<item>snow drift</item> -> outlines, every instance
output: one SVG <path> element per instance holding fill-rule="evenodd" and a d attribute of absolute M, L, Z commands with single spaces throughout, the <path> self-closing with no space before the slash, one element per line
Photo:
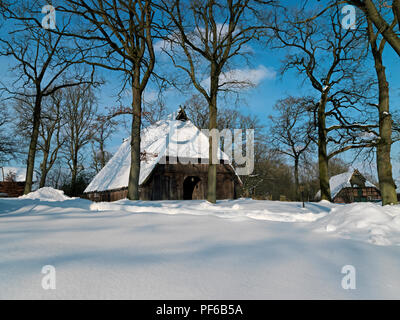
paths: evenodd
<path fill-rule="evenodd" d="M 345 238 L 363 241 L 378 245 L 400 245 L 400 206 L 383 206 L 372 203 L 355 203 L 351 204 L 337 206 L 332 208 L 329 214 L 323 217 L 315 223 L 317 231 L 331 233 Z"/>
<path fill-rule="evenodd" d="M 248 219 L 281 222 L 307 223 L 312 231 L 327 233 L 347 239 L 352 239 L 366 242 L 377 245 L 400 245 L 400 205 L 383 207 L 379 204 L 373 203 L 356 203 L 347 205 L 330 203 L 326 201 L 315 203 L 307 203 L 303 209 L 301 203 L 291 202 L 261 201 L 246 199 L 242 199 L 231 201 L 219 201 L 214 205 L 202 200 L 188 201 L 130 201 L 125 199 L 114 202 L 99 202 L 90 204 L 90 211 L 112 211 L 136 213 L 160 213 L 172 215 L 187 214 L 187 215 L 214 216 L 221 218 L 235 220 L 243 220 Z"/>
<path fill-rule="evenodd" d="M 130 201 L 125 199 L 113 202 L 99 202 L 90 204 L 90 209 L 94 211 L 114 211 L 140 213 L 140 212 L 161 213 L 173 215 L 180 214 L 184 214 L 206 216 L 215 216 L 221 218 L 237 220 L 250 219 L 283 222 L 309 222 L 314 221 L 326 214 L 329 209 L 321 210 L 321 206 L 311 205 L 304 209 L 302 208 L 300 203 L 265 201 L 260 201 L 248 199 L 230 200 L 220 200 L 214 205 L 204 200 L 180 201 Z"/>
<path fill-rule="evenodd" d="M 297 202 L 287 202 L 252 200 L 251 199 L 223 200 L 219 201 L 214 205 L 204 200 L 182 201 L 131 201 L 126 199 L 113 202 L 90 202 L 82 199 L 72 198 L 64 195 L 63 191 L 46 187 L 18 198 L 45 201 L 57 202 L 69 200 L 68 205 L 60 205 L 60 212 L 70 205 L 76 208 L 80 208 L 80 212 L 94 213 L 99 212 L 116 212 L 125 214 L 134 213 L 160 213 L 170 215 L 182 215 L 211 216 L 235 221 L 252 220 L 261 220 L 275 222 L 305 223 L 311 232 L 324 233 L 333 236 L 360 241 L 382 246 L 389 245 L 400 245 L 400 205 L 382 207 L 379 203 L 371 203 L 335 204 L 325 201 L 314 203 L 307 203 L 305 208 L 302 208 L 302 204 Z M 8 201 L 19 201 L 14 199 Z"/>
<path fill-rule="evenodd" d="M 202 201 L 163 201 L 151 202 L 122 200 L 114 203 L 94 203 L 81 199 L 66 199 L 61 193 L 44 189 L 30 195 L 39 199 L 0 199 L 0 299 L 266 299 L 270 298 L 303 299 L 368 299 L 397 298 L 400 294 L 399 206 L 384 207 L 374 204 L 337 205 L 326 202 L 307 203 L 304 210 L 299 203 L 248 200 L 220 201 L 215 205 Z M 357 271 L 357 290 L 344 290 L 341 285 L 342 269 L 344 265 L 353 265 Z M 43 290 L 41 283 L 43 276 L 41 270 L 44 265 L 53 265 L 57 273 L 57 290 Z M 60 201 L 42 201 L 59 197 Z"/>
<path fill-rule="evenodd" d="M 74 199 L 65 195 L 63 191 L 61 190 L 54 189 L 50 187 L 44 187 L 39 189 L 26 195 L 25 195 L 18 197 L 21 199 L 28 199 L 46 201 L 62 201 Z"/>

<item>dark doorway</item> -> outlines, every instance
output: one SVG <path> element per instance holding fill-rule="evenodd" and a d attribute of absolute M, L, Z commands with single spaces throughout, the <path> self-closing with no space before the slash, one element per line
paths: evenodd
<path fill-rule="evenodd" d="M 188 176 L 190 177 L 186 177 L 183 183 L 183 199 L 186 200 L 192 200 L 193 198 L 193 193 L 196 186 L 200 181 L 200 178 L 196 176 Z"/>

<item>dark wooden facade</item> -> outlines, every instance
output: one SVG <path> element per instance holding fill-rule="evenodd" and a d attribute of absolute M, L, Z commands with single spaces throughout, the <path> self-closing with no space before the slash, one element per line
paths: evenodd
<path fill-rule="evenodd" d="M 140 200 L 195 200 L 206 199 L 207 195 L 208 164 L 170 164 L 157 164 L 153 171 L 146 180 L 140 187 Z M 241 183 L 231 166 L 227 164 L 217 164 L 217 199 L 235 199 L 237 194 L 237 188 Z M 127 197 L 127 187 L 115 190 L 109 190 L 101 192 L 92 192 L 85 194 L 86 198 L 95 201 L 116 201 Z"/>
<path fill-rule="evenodd" d="M 379 190 L 375 187 L 347 187 L 340 190 L 338 194 L 334 197 L 333 202 L 338 203 L 342 203 L 363 202 L 376 202 L 381 201 L 381 195 Z"/>
<path fill-rule="evenodd" d="M 5 181 L 1 182 L 0 183 L 0 197 L 18 197 L 22 195 L 23 195 L 25 184 L 25 182 Z"/>
<path fill-rule="evenodd" d="M 366 186 L 366 179 L 356 168 L 350 180 L 351 187 L 344 187 L 337 193 L 333 199 L 333 202 L 338 203 L 366 202 L 376 202 L 381 201 L 381 194 L 379 189 L 374 186 Z"/>

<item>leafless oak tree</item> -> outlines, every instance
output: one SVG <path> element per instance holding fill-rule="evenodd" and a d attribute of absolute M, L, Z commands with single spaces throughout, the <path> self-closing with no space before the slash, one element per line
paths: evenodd
<path fill-rule="evenodd" d="M 385 38 L 380 39 L 380 33 L 375 31 L 371 20 L 368 17 L 367 22 L 368 26 L 367 29 L 370 46 L 373 57 L 378 81 L 379 101 L 376 106 L 379 113 L 379 137 L 376 144 L 376 157 L 379 182 L 383 205 L 390 204 L 396 204 L 397 202 L 396 186 L 393 179 L 392 172 L 391 157 L 392 135 L 392 122 L 393 122 L 390 110 L 389 95 L 389 84 L 387 80 L 385 68 L 383 61 L 383 52 L 385 45 L 387 42 Z M 391 28 L 396 24 L 393 22 Z"/>
<path fill-rule="evenodd" d="M 46 179 L 49 172 L 51 170 L 58 158 L 59 152 L 66 141 L 66 137 L 62 134 L 62 130 L 65 124 L 65 120 L 62 111 L 62 99 L 63 95 L 61 89 L 45 99 L 44 106 L 41 118 L 41 123 L 39 131 L 38 149 L 42 154 L 42 160 L 40 164 L 40 175 L 39 188 L 46 186 Z"/>
<path fill-rule="evenodd" d="M 210 131 L 217 128 L 218 95 L 223 91 L 230 91 L 250 85 L 251 83 L 230 77 L 229 71 L 232 70 L 232 63 L 246 52 L 245 48 L 257 35 L 259 29 L 254 13 L 258 9 L 265 10 L 272 1 L 233 0 L 219 1 L 209 0 L 199 1 L 160 0 L 160 8 L 167 17 L 169 33 L 164 39 L 164 43 L 161 47 L 164 53 L 168 55 L 176 68 L 186 74 L 194 88 L 207 100 L 208 107 Z M 217 152 L 213 146 L 213 138 L 210 133 L 208 184 L 207 201 L 216 203 L 216 171 L 217 167 L 215 163 Z"/>
<path fill-rule="evenodd" d="M 11 158 L 15 157 L 15 153 L 17 152 L 17 147 L 15 139 L 9 134 L 8 130 L 10 130 L 10 123 L 11 119 L 9 113 L 4 106 L 5 105 L 0 105 L 0 163 L 3 163 L 7 161 Z"/>
<path fill-rule="evenodd" d="M 41 12 L 37 1 L 23 1 L 5 0 L 0 3 L 0 10 L 6 21 L 5 26 L 9 33 L 0 40 L 0 55 L 8 57 L 14 61 L 11 65 L 9 73 L 14 76 L 14 83 L 1 83 L 1 87 L 9 99 L 19 100 L 34 99 L 34 107 L 31 116 L 33 120 L 32 132 L 30 134 L 30 141 L 27 161 L 26 182 L 24 191 L 25 195 L 31 191 L 39 131 L 42 105 L 43 98 L 51 95 L 61 89 L 85 83 L 93 83 L 93 70 L 87 74 L 73 67 L 82 62 L 71 44 L 62 34 L 69 24 L 69 20 L 57 23 L 58 35 L 43 28 L 37 20 L 30 18 L 33 12 Z"/>
<path fill-rule="evenodd" d="M 97 110 L 95 97 L 91 87 L 82 85 L 72 88 L 66 89 L 64 93 L 65 97 L 63 105 L 63 114 L 65 121 L 63 132 L 66 138 L 63 151 L 71 173 L 71 194 L 77 197 L 76 184 L 78 175 L 84 168 L 84 158 L 81 153 L 82 149 L 92 140 L 94 134 L 95 122 Z"/>
<path fill-rule="evenodd" d="M 390 1 L 384 0 L 332 0 L 326 7 L 316 14 L 306 18 L 301 22 L 310 21 L 321 16 L 332 8 L 341 5 L 349 4 L 357 7 L 374 26 L 383 37 L 390 45 L 400 57 L 400 0 L 394 0 Z M 398 28 L 393 28 L 391 21 L 393 20 Z"/>
<path fill-rule="evenodd" d="M 296 200 L 300 201 L 299 186 L 299 169 L 301 157 L 307 152 L 311 151 L 312 136 L 314 132 L 312 121 L 310 101 L 312 104 L 312 99 L 308 99 L 305 97 L 298 98 L 290 96 L 289 97 L 279 100 L 274 107 L 276 114 L 270 117 L 272 124 L 270 128 L 270 134 L 269 139 L 274 150 L 292 159 L 294 164 L 294 176 Z"/>
<path fill-rule="evenodd" d="M 126 92 L 125 88 L 129 85 L 132 98 L 132 106 L 115 114 L 127 113 L 132 114 L 131 136 L 131 167 L 128 186 L 128 198 L 132 200 L 139 200 L 140 148 L 140 134 L 142 119 L 142 96 L 152 74 L 155 63 L 155 57 L 153 45 L 154 33 L 157 28 L 154 20 L 155 14 L 151 0 L 92 0 L 88 1 L 80 0 L 65 0 L 65 6 L 59 9 L 63 13 L 72 15 L 72 19 L 77 23 L 76 27 L 64 32 L 67 36 L 74 37 L 81 49 L 82 58 L 87 64 L 122 73 L 125 79 L 121 87 L 121 92 Z"/>
<path fill-rule="evenodd" d="M 368 20 L 373 24 L 378 31 L 396 52 L 400 56 L 400 0 L 399 0 L 385 1 L 380 0 L 376 1 L 370 0 L 348 0 L 347 3 L 354 5 L 360 9 L 365 15 Z M 393 25 L 392 27 L 391 19 L 386 16 L 380 8 L 386 8 L 391 11 L 395 22 L 397 26 L 396 30 Z"/>
<path fill-rule="evenodd" d="M 93 168 L 97 174 L 106 164 L 112 155 L 105 149 L 106 145 L 106 142 L 115 131 L 117 123 L 114 119 L 110 119 L 105 115 L 98 115 L 93 124 L 92 127 L 93 134 L 92 139 L 93 165 Z"/>
<path fill-rule="evenodd" d="M 374 123 L 370 123 L 364 109 L 372 81 L 367 78 L 363 64 L 366 55 L 365 34 L 360 31 L 361 23 L 357 24 L 355 29 L 344 29 L 341 25 L 340 7 L 336 6 L 317 18 L 302 23 L 298 21 L 306 21 L 305 17 L 313 15 L 301 9 L 278 11 L 275 15 L 274 20 L 269 22 L 271 27 L 270 42 L 274 48 L 289 50 L 284 61 L 282 72 L 286 72 L 290 69 L 294 69 L 305 77 L 317 94 L 314 111 L 314 122 L 318 132 L 317 141 L 321 198 L 327 200 L 331 199 L 329 180 L 328 161 L 337 155 L 348 150 L 367 147 L 372 145 L 371 141 L 364 141 L 362 132 L 373 132 L 373 128 L 378 126 Z"/>
<path fill-rule="evenodd" d="M 42 158 L 40 165 L 40 175 L 39 188 L 44 187 L 46 183 L 46 177 L 58 158 L 59 152 L 65 141 L 61 131 L 65 123 L 62 114 L 61 105 L 62 107 L 62 94 L 61 90 L 59 90 L 52 95 L 43 98 L 37 145 L 37 151 L 41 152 Z M 33 122 L 32 115 L 35 103 L 34 104 L 35 99 L 32 97 L 24 100 L 22 99 L 15 101 L 14 107 L 14 111 L 16 115 L 16 119 L 14 119 L 15 129 L 16 135 L 20 137 L 21 142 L 32 132 Z"/>

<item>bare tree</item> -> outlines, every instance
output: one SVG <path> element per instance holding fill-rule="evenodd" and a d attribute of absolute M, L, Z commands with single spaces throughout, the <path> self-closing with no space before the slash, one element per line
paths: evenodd
<path fill-rule="evenodd" d="M 51 171 L 48 173 L 46 181 L 46 185 L 52 187 L 56 189 L 61 189 L 70 183 L 70 174 L 69 170 L 63 167 L 63 163 L 60 158 L 56 161 L 56 162 Z"/>
<path fill-rule="evenodd" d="M 81 153 L 84 147 L 92 140 L 94 133 L 94 124 L 96 117 L 96 103 L 94 94 L 92 88 L 89 86 L 79 86 L 64 90 L 65 97 L 63 107 L 63 113 L 66 123 L 63 129 L 64 134 L 66 138 L 65 146 L 63 151 L 71 173 L 71 194 L 75 196 L 77 195 L 77 181 L 78 175 L 84 170 L 84 158 Z"/>
<path fill-rule="evenodd" d="M 6 24 L 11 24 L 4 30 L 10 30 L 7 35 L 0 39 L 0 56 L 6 56 L 12 58 L 14 62 L 10 69 L 10 74 L 14 75 L 15 79 L 12 85 L 8 83 L 1 83 L 1 87 L 7 94 L 9 99 L 19 100 L 34 99 L 34 107 L 31 116 L 33 122 L 27 159 L 26 181 L 24 194 L 31 192 L 40 123 L 42 104 L 43 99 L 61 89 L 87 83 L 93 83 L 93 72 L 88 75 L 83 72 L 73 68 L 82 61 L 69 42 L 62 36 L 62 32 L 69 25 L 69 21 L 64 22 L 58 21 L 57 26 L 59 33 L 55 34 L 41 27 L 38 21 L 27 18 L 39 10 L 37 1 L 9 1 L 5 0 L 0 3 L 0 11 L 5 18 Z"/>
<path fill-rule="evenodd" d="M 231 108 L 227 107 L 220 107 L 217 111 L 217 129 L 219 130 L 235 128 L 250 129 L 253 124 L 257 123 L 256 127 L 259 127 L 258 119 L 254 116 L 250 116 L 246 117 L 238 108 L 234 107 Z M 209 107 L 207 102 L 202 95 L 198 94 L 194 94 L 184 103 L 184 107 L 189 119 L 199 128 L 203 129 L 209 128 L 209 123 L 210 121 L 208 111 Z M 244 125 L 247 119 L 247 125 Z"/>
<path fill-rule="evenodd" d="M 125 87 L 129 85 L 132 98 L 131 108 L 124 108 L 115 114 L 127 113 L 132 115 L 131 136 L 131 167 L 128 185 L 128 198 L 132 200 L 139 200 L 140 149 L 140 133 L 142 118 L 143 93 L 153 72 L 155 61 L 155 57 L 153 45 L 155 31 L 157 26 L 154 20 L 155 13 L 151 0 L 122 0 L 118 1 L 98 0 L 65 0 L 66 6 L 59 9 L 63 12 L 71 14 L 75 17 L 78 24 L 75 29 L 63 33 L 77 40 L 82 40 L 80 44 L 82 59 L 88 64 L 119 72 L 123 74 L 125 78 L 121 91 L 125 93 Z"/>
<path fill-rule="evenodd" d="M 0 163 L 6 162 L 11 158 L 15 157 L 17 150 L 16 142 L 12 135 L 10 135 L 11 129 L 9 128 L 10 122 L 10 118 L 9 114 L 3 105 L 0 105 Z"/>
<path fill-rule="evenodd" d="M 380 33 L 374 31 L 373 25 L 369 17 L 367 20 L 368 26 L 367 30 L 372 54 L 374 59 L 375 68 L 378 80 L 379 100 L 378 104 L 376 106 L 379 113 L 379 139 L 377 139 L 376 148 L 376 156 L 379 185 L 382 197 L 382 204 L 384 205 L 397 203 L 396 185 L 395 185 L 392 174 L 391 156 L 392 134 L 392 119 L 390 111 L 389 94 L 389 86 L 386 75 L 385 67 L 383 63 L 383 51 L 387 40 L 384 38 L 379 41 Z M 395 25 L 393 22 L 391 28 Z"/>
<path fill-rule="evenodd" d="M 144 119 L 143 120 L 143 126 L 151 125 L 160 120 L 165 119 L 165 118 L 169 113 L 166 104 L 162 95 L 162 89 L 163 91 L 162 87 L 160 90 L 157 98 L 151 101 L 144 101 L 143 110 L 142 114 L 143 114 Z"/>
<path fill-rule="evenodd" d="M 94 171 L 96 173 L 100 172 L 102 168 L 106 165 L 108 161 L 112 158 L 113 154 L 107 151 L 108 150 L 103 150 L 103 152 L 96 148 L 94 141 L 92 139 L 91 144 L 92 156 L 92 160 L 91 167 Z"/>
<path fill-rule="evenodd" d="M 202 95 L 198 94 L 193 94 L 189 99 L 185 101 L 184 106 L 189 119 L 199 128 L 204 129 L 209 127 L 209 120 L 208 103 Z M 217 115 L 217 121 L 220 119 Z"/>
<path fill-rule="evenodd" d="M 65 124 L 65 119 L 63 118 L 62 107 L 62 103 L 63 95 L 61 91 L 57 91 L 52 95 L 48 97 L 44 100 L 44 106 L 41 118 L 41 122 L 39 132 L 38 149 L 42 154 L 42 160 L 40 164 L 40 175 L 39 188 L 46 186 L 46 179 L 49 172 L 52 168 L 58 158 L 59 152 L 66 140 L 62 133 L 62 129 Z"/>
<path fill-rule="evenodd" d="M 372 145 L 371 141 L 366 141 L 360 132 L 372 132 L 376 124 L 370 123 L 364 107 L 372 81 L 367 78 L 367 74 L 362 67 L 366 50 L 364 33 L 360 32 L 361 24 L 356 25 L 356 29 L 346 29 L 341 27 L 340 9 L 336 6 L 325 14 L 303 23 L 297 21 L 305 21 L 304 17 L 313 15 L 302 10 L 278 12 L 270 25 L 273 31 L 270 40 L 273 47 L 290 50 L 285 59 L 282 72 L 293 69 L 305 76 L 317 94 L 318 101 L 314 105 L 314 123 L 318 133 L 317 141 L 321 199 L 330 200 L 328 160 L 350 149 L 364 148 Z M 367 85 L 360 86 L 361 81 Z M 328 143 L 331 147 L 328 151 Z"/>
<path fill-rule="evenodd" d="M 378 31 L 396 52 L 400 57 L 400 0 L 387 1 L 377 0 L 379 1 L 367 0 L 347 0 L 348 3 L 357 7 L 363 12 L 366 17 L 375 27 Z M 397 23 L 397 31 L 392 27 L 394 27 L 390 21 L 394 19 L 395 26 Z M 391 13 L 392 18 L 387 16 L 389 16 L 387 10 Z M 383 12 L 382 8 L 385 8 L 387 12 Z"/>
<path fill-rule="evenodd" d="M 358 8 L 364 15 L 375 27 L 378 31 L 400 57 L 400 0 L 394 0 L 390 1 L 382 0 L 333 0 L 324 8 L 319 12 L 300 22 L 310 21 L 319 17 L 332 8 L 345 3 L 352 5 Z M 397 26 L 397 31 L 391 25 L 392 20 Z"/>
<path fill-rule="evenodd" d="M 269 141 L 271 141 L 274 150 L 292 159 L 294 164 L 294 170 L 295 192 L 296 200 L 300 201 L 299 184 L 299 168 L 301 157 L 307 152 L 311 151 L 312 136 L 314 133 L 312 122 L 310 99 L 304 97 L 298 98 L 290 96 L 280 100 L 275 104 L 274 109 L 276 111 L 276 115 L 270 117 L 271 123 Z"/>
<path fill-rule="evenodd" d="M 207 101 L 209 117 L 209 131 L 217 128 L 217 102 L 220 91 L 231 91 L 252 84 L 248 81 L 242 81 L 233 77 L 229 72 L 233 61 L 245 53 L 244 46 L 255 38 L 258 30 L 254 13 L 257 2 L 265 5 L 273 1 L 232 0 L 220 1 L 209 0 L 205 1 L 198 1 L 160 0 L 160 7 L 168 17 L 170 32 L 164 39 L 164 44 L 161 48 L 170 58 L 175 67 L 186 74 L 194 87 Z M 214 137 L 210 133 L 208 184 L 207 201 L 216 203 L 216 171 L 217 167 L 213 159 L 217 159 L 217 151 L 213 146 Z M 205 69 L 208 75 L 206 79 L 199 78 L 205 75 Z"/>
<path fill-rule="evenodd" d="M 97 174 L 105 165 L 112 156 L 105 148 L 107 139 L 114 133 L 116 128 L 117 122 L 112 119 L 108 119 L 108 117 L 104 115 L 98 115 L 94 122 L 92 126 L 93 133 L 92 140 L 93 164 L 93 168 Z"/>
<path fill-rule="evenodd" d="M 292 168 L 286 164 L 283 156 L 268 147 L 265 143 L 255 144 L 255 165 L 254 172 L 250 175 L 241 177 L 243 184 L 241 196 L 248 197 L 252 197 L 258 199 L 277 200 L 290 199 L 295 200 Z"/>
<path fill-rule="evenodd" d="M 51 169 L 57 159 L 59 151 L 65 141 L 61 133 L 61 129 L 64 123 L 62 116 L 61 107 L 62 95 L 59 90 L 50 96 L 43 98 L 37 145 L 37 149 L 42 155 L 42 159 L 40 165 L 40 176 L 39 187 L 41 188 L 45 186 L 47 174 Z M 15 101 L 14 110 L 16 117 L 14 121 L 15 129 L 15 134 L 20 137 L 20 144 L 23 145 L 26 138 L 32 132 L 33 120 L 31 117 L 34 107 L 34 97 L 23 99 Z"/>

